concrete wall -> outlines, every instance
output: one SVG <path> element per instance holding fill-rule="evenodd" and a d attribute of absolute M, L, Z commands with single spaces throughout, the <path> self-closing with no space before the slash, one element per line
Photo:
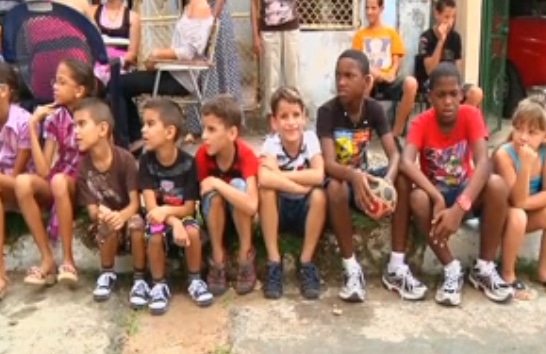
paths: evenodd
<path fill-rule="evenodd" d="M 463 47 L 463 75 L 466 82 L 478 84 L 479 80 L 479 75 L 481 48 L 481 34 L 482 6 L 483 0 L 460 0 L 458 2 L 456 30 L 461 34 Z"/>

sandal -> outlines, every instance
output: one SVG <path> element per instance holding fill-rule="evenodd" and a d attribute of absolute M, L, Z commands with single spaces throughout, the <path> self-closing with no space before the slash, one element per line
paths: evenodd
<path fill-rule="evenodd" d="M 69 264 L 64 264 L 59 267 L 58 272 L 57 281 L 64 284 L 71 286 L 76 285 L 78 281 L 78 276 L 77 271 L 74 266 L 73 266 Z"/>
<path fill-rule="evenodd" d="M 522 281 L 518 279 L 517 279 L 512 283 L 510 285 L 514 291 L 514 296 L 517 300 L 524 301 L 529 301 L 534 299 L 534 294 L 532 290 Z"/>
<path fill-rule="evenodd" d="M 24 279 L 24 283 L 26 284 L 38 286 L 49 286 L 54 285 L 56 281 L 56 277 L 54 273 L 50 272 L 44 272 L 40 267 L 34 266 L 29 269 L 25 278 Z"/>

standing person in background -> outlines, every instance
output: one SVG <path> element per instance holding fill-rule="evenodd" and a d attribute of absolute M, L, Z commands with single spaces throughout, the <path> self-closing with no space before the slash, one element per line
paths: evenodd
<path fill-rule="evenodd" d="M 299 16 L 297 10 L 297 0 L 252 0 L 252 8 L 251 12 L 255 51 L 260 60 L 262 84 L 261 88 L 263 107 L 262 115 L 270 117 L 267 103 L 271 101 L 272 92 L 282 85 L 298 88 L 299 74 Z"/>
<path fill-rule="evenodd" d="M 242 98 L 241 71 L 233 21 L 231 17 L 229 9 L 226 5 L 227 0 L 208 0 L 210 6 L 213 12 L 214 18 L 220 20 L 220 27 L 213 60 L 214 65 L 210 74 L 207 89 L 204 93 L 204 97 L 209 98 L 221 94 L 229 94 L 237 99 L 240 105 L 242 102 Z M 190 107 L 187 112 L 188 116 L 188 133 L 184 140 L 192 144 L 201 133 L 201 126 L 199 114 L 197 110 Z M 192 0 L 183 0 L 183 3 L 191 3 Z"/>

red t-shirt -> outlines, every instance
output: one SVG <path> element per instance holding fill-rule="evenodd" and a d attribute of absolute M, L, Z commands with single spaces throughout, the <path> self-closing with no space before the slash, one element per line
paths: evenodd
<path fill-rule="evenodd" d="M 205 146 L 201 146 L 196 153 L 196 161 L 197 165 L 199 182 L 210 176 L 218 177 L 228 183 L 235 178 L 241 178 L 246 181 L 250 177 L 255 177 L 258 172 L 259 162 L 257 157 L 252 148 L 246 143 L 239 138 L 235 143 L 235 147 L 236 149 L 234 161 L 227 171 L 222 171 L 217 164 L 215 157 L 208 155 Z"/>
<path fill-rule="evenodd" d="M 481 139 L 487 139 L 488 133 L 481 112 L 473 106 L 461 105 L 458 112 L 457 122 L 453 130 L 447 135 L 441 132 L 437 119 L 436 112 L 432 109 L 425 112 L 418 116 L 412 124 L 407 141 L 417 147 L 420 157 L 420 165 L 423 172 L 438 189 L 454 188 L 460 186 L 466 182 L 473 174 L 472 151 L 472 144 Z"/>

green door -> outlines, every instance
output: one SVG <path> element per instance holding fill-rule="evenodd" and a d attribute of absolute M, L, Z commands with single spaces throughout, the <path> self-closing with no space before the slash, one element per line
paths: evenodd
<path fill-rule="evenodd" d="M 480 69 L 480 84 L 484 92 L 483 110 L 491 133 L 500 129 L 502 123 L 503 101 L 505 86 L 505 66 L 507 47 L 507 41 L 509 26 L 509 4 L 510 0 L 483 0 L 482 19 L 482 35 Z"/>

